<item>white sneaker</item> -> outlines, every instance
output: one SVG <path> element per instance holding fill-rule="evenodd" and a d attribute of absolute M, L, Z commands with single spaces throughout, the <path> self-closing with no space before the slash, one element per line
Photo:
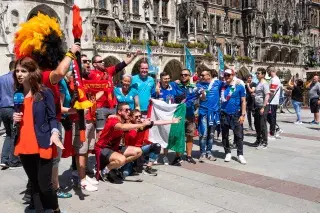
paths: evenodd
<path fill-rule="evenodd" d="M 228 153 L 226 156 L 224 161 L 226 162 L 230 162 L 231 158 L 231 153 Z"/>
<path fill-rule="evenodd" d="M 247 163 L 244 157 L 242 156 L 244 155 L 240 155 L 239 154 L 238 159 L 240 162 L 240 163 L 245 165 Z"/>
<path fill-rule="evenodd" d="M 91 178 L 88 176 L 87 175 L 85 179 L 91 184 L 93 185 L 97 185 L 100 183 L 98 181 L 93 178 Z"/>
<path fill-rule="evenodd" d="M 163 157 L 163 161 L 164 165 L 169 165 L 169 161 L 167 157 L 165 157 L 167 156 Z"/>
<path fill-rule="evenodd" d="M 271 140 L 275 140 L 277 138 L 274 136 L 268 136 L 268 139 Z"/>
<path fill-rule="evenodd" d="M 300 121 L 297 121 L 293 123 L 297 125 L 301 125 L 304 124 Z"/>
<path fill-rule="evenodd" d="M 81 184 L 81 188 L 85 190 L 90 192 L 97 191 L 98 189 L 97 187 L 93 185 L 88 181 L 85 179 L 83 181 L 82 179 L 80 186 Z"/>

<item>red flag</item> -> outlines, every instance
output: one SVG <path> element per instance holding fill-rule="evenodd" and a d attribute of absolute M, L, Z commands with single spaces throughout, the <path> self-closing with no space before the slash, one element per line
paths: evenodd
<path fill-rule="evenodd" d="M 80 9 L 77 5 L 73 5 L 72 9 L 73 11 L 73 27 L 72 31 L 75 39 L 80 39 L 82 34 L 82 19 L 80 15 Z"/>

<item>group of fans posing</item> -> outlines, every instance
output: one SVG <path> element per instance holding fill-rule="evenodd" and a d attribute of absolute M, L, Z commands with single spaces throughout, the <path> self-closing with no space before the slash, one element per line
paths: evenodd
<path fill-rule="evenodd" d="M 53 101 L 56 108 L 57 127 L 51 130 L 51 134 L 66 136 L 67 131 L 72 131 L 72 144 L 75 152 L 72 168 L 76 169 L 81 188 L 88 191 L 98 191 L 98 180 L 113 182 L 124 179 L 130 175 L 143 172 L 152 175 L 157 175 L 156 170 L 151 167 L 158 159 L 161 149 L 159 144 L 145 141 L 143 135 L 146 130 L 156 125 L 166 125 L 180 122 L 180 118 L 153 121 L 146 117 L 150 98 L 160 99 L 169 103 L 185 103 L 187 108 L 185 117 L 186 149 L 186 162 L 196 164 L 191 155 L 196 125 L 199 134 L 200 154 L 199 162 L 216 161 L 212 151 L 215 130 L 222 132 L 222 142 L 225 152 L 225 162 L 230 162 L 232 145 L 229 141 L 229 129 L 233 130 L 234 138 L 234 145 L 237 149 L 238 160 L 242 164 L 247 164 L 243 154 L 243 123 L 247 114 L 254 112 L 254 122 L 257 135 L 257 139 L 254 145 L 259 149 L 267 148 L 268 139 L 267 126 L 267 114 L 271 116 L 271 123 L 270 132 L 272 138 L 275 134 L 276 118 L 276 109 L 273 105 L 273 101 L 277 101 L 276 96 L 278 90 L 281 85 L 275 74 L 275 69 L 271 66 L 268 71 L 272 77 L 270 89 L 265 79 L 266 70 L 262 68 L 257 69 L 258 85 L 251 84 L 252 76 L 248 76 L 248 80 L 246 84 L 236 77 L 236 73 L 230 69 L 226 69 L 223 76 L 219 77 L 216 70 L 205 70 L 198 73 L 200 77 L 199 82 L 191 83 L 192 73 L 187 68 L 181 71 L 179 80 L 172 82 L 169 74 L 165 72 L 160 73 L 160 82 L 156 83 L 154 79 L 148 75 L 148 63 L 144 60 L 139 67 L 139 74 L 132 76 L 127 74 L 123 75 L 120 85 L 115 87 L 113 81 L 113 76 L 124 69 L 139 53 L 128 55 L 124 61 L 114 66 L 105 68 L 103 58 L 97 54 L 90 61 L 86 55 L 81 55 L 83 79 L 97 81 L 102 80 L 107 81 L 108 87 L 93 95 L 88 95 L 89 99 L 96 103 L 93 107 L 85 111 L 86 125 L 86 142 L 80 142 L 79 129 L 79 124 L 76 110 L 71 107 L 73 88 L 72 73 L 69 69 L 76 52 L 80 51 L 80 47 L 75 43 L 57 67 L 46 70 L 40 66 L 43 84 L 53 91 Z M 50 147 L 53 142 L 58 146 L 58 155 L 52 154 L 52 179 L 54 192 L 58 198 L 69 198 L 71 194 L 61 189 L 58 178 L 58 167 L 63 147 L 55 137 L 50 139 Z M 38 64 L 30 58 L 23 58 L 14 65 L 14 76 L 16 84 L 20 84 L 32 90 L 34 88 L 23 81 L 26 77 L 25 72 L 36 72 Z M 28 174 L 26 162 L 32 162 L 27 159 L 23 164 L 29 178 L 25 199 L 31 201 L 32 205 L 40 206 L 31 195 L 32 190 L 47 191 L 48 197 L 53 196 L 51 191 L 45 187 L 49 182 L 40 176 L 34 177 Z M 92 150 L 96 157 L 96 179 L 89 177 L 87 167 L 88 155 Z M 22 156 L 28 154 L 24 149 L 25 144 L 19 139 L 14 151 L 16 155 Z M 16 123 L 27 119 L 27 107 L 20 113 L 14 113 L 13 118 Z M 171 165 L 180 165 L 183 153 L 177 153 Z M 168 150 L 163 147 L 163 164 L 168 165 Z M 24 129 L 19 135 L 27 136 L 28 129 Z M 57 203 L 51 204 L 52 209 L 59 209 Z M 36 172 L 41 173 L 45 170 L 40 166 Z M 198 109 L 198 120 L 196 123 L 195 114 Z M 34 181 L 38 181 L 44 184 L 39 186 Z M 95 69 L 91 70 L 90 62 Z M 43 156 L 40 151 L 40 161 Z M 34 63 L 34 68 L 29 67 Z M 21 130 L 25 128 L 23 124 Z"/>

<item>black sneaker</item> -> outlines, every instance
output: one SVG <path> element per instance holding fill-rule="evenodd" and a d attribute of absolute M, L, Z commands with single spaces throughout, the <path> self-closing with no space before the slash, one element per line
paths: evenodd
<path fill-rule="evenodd" d="M 117 169 L 115 169 L 115 172 L 116 176 L 122 180 L 126 179 L 125 178 L 123 175 L 123 173 Z"/>
<path fill-rule="evenodd" d="M 22 199 L 22 200 L 26 202 L 26 204 L 31 204 L 31 191 L 27 191 L 29 190 L 27 189 Z"/>
<path fill-rule="evenodd" d="M 10 170 L 22 168 L 23 167 L 22 163 L 18 162 L 20 163 L 18 163 L 15 165 L 10 166 Z"/>
<path fill-rule="evenodd" d="M 172 163 L 171 164 L 171 165 L 176 166 L 181 166 L 182 159 L 180 158 L 182 157 L 176 157 Z"/>
<path fill-rule="evenodd" d="M 233 144 L 229 146 L 231 147 L 229 148 L 233 149 L 237 149 L 237 145 L 235 144 Z"/>
<path fill-rule="evenodd" d="M 252 144 L 252 147 L 258 147 L 261 143 L 262 142 L 256 141 Z"/>
<path fill-rule="evenodd" d="M 144 170 L 144 174 L 147 174 L 153 176 L 157 176 L 157 174 L 152 168 L 152 167 L 147 166 Z"/>
<path fill-rule="evenodd" d="M 10 166 L 6 163 L 2 163 L 0 164 L 1 170 L 5 170 L 10 168 Z"/>
<path fill-rule="evenodd" d="M 110 171 L 107 175 L 107 179 L 110 183 L 114 183 L 118 184 L 123 182 L 123 178 L 121 178 L 118 176 L 119 174 L 116 169 L 114 169 Z"/>
<path fill-rule="evenodd" d="M 260 143 L 258 147 L 256 149 L 260 150 L 263 149 L 267 149 L 267 144 L 263 143 Z"/>
<path fill-rule="evenodd" d="M 186 161 L 189 163 L 196 164 L 196 162 L 191 156 L 187 156 Z"/>
<path fill-rule="evenodd" d="M 101 178 L 105 183 L 108 179 L 108 173 L 104 174 L 103 175 L 103 171 L 101 169 L 99 172 Z"/>

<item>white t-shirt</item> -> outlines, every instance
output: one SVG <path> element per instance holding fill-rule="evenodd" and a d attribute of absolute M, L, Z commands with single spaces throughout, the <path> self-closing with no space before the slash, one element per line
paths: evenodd
<path fill-rule="evenodd" d="M 269 85 L 270 91 L 276 91 L 276 94 L 274 94 L 274 98 L 273 95 L 270 95 L 270 100 L 273 96 L 273 98 L 271 102 L 269 103 L 272 105 L 279 105 L 280 95 L 280 88 L 278 88 L 282 86 L 281 83 L 280 78 L 279 80 L 278 76 L 274 76 L 276 77 L 271 78 Z"/>

